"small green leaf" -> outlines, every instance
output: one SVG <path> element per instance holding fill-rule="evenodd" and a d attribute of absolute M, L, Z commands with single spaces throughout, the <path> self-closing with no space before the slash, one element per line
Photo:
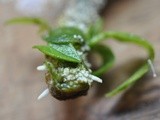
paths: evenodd
<path fill-rule="evenodd" d="M 131 34 L 123 32 L 120 32 L 110 31 L 108 32 L 104 32 L 97 35 L 92 38 L 89 43 L 91 45 L 89 46 L 94 46 L 95 45 L 99 42 L 103 40 L 112 38 L 118 41 L 123 42 L 129 43 L 133 43 L 142 47 L 146 49 L 149 54 L 149 58 L 152 59 L 154 58 L 154 50 L 151 44 L 146 40 L 136 35 Z"/>
<path fill-rule="evenodd" d="M 20 17 L 18 18 L 14 18 L 7 21 L 6 22 L 7 25 L 14 24 L 34 24 L 38 26 L 39 26 L 39 32 L 44 32 L 42 31 L 49 30 L 47 31 L 51 30 L 51 29 L 47 22 L 39 18 L 31 17 Z"/>
<path fill-rule="evenodd" d="M 74 43 L 80 43 L 81 41 L 73 37 L 76 35 L 80 35 L 84 40 L 84 36 L 81 30 L 78 29 L 73 27 L 62 27 L 60 28 L 55 29 L 51 31 L 50 31 L 48 35 L 43 37 L 44 40 L 50 43 L 59 44 Z"/>
<path fill-rule="evenodd" d="M 102 45 L 97 45 L 93 47 L 92 51 L 95 52 L 99 53 L 102 57 L 103 61 L 103 64 L 99 67 L 100 68 L 92 73 L 97 76 L 101 75 L 111 68 L 113 65 L 115 58 L 112 52 L 109 47 Z"/>
<path fill-rule="evenodd" d="M 33 47 L 33 48 L 37 48 L 39 50 L 43 53 L 52 57 L 63 60 L 71 62 L 75 62 L 77 63 L 81 62 L 80 56 L 79 56 L 74 47 L 70 44 L 66 44 L 60 45 L 52 44 L 52 45 L 50 44 L 46 46 L 42 45 L 38 45 Z"/>

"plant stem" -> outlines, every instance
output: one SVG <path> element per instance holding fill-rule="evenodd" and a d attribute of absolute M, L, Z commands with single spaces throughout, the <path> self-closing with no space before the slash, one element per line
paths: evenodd
<path fill-rule="evenodd" d="M 66 26 L 78 27 L 80 29 L 85 32 L 86 30 L 87 32 L 88 27 L 96 22 L 99 18 L 99 14 L 98 14 L 99 12 L 107 2 L 105 1 L 107 0 L 71 0 L 67 9 L 64 13 L 64 22 Z"/>

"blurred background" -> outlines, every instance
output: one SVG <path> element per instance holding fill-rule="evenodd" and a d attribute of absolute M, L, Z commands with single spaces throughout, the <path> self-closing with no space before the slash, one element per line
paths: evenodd
<path fill-rule="evenodd" d="M 44 73 L 36 70 L 37 66 L 42 64 L 44 58 L 42 54 L 31 48 L 37 44 L 43 44 L 40 37 L 37 33 L 38 28 L 33 25 L 17 25 L 5 26 L 4 24 L 6 20 L 16 17 L 27 16 L 41 17 L 45 19 L 54 26 L 69 3 L 65 0 L 0 0 L 0 120 L 79 120 L 107 120 L 105 119 L 114 120 L 137 120 L 141 119 L 143 120 L 160 119 L 160 63 L 160 18 L 160 0 L 112 0 L 105 8 L 102 14 L 105 21 L 104 30 L 113 30 L 130 32 L 142 36 L 150 41 L 154 46 L 156 53 L 156 57 L 154 63 L 158 77 L 154 78 L 152 77 L 152 73 L 148 73 L 144 78 L 124 93 L 111 98 L 104 98 L 104 93 L 112 89 L 122 81 L 129 73 L 130 68 L 135 66 L 136 58 L 143 57 L 147 54 L 142 49 L 133 45 L 118 43 L 113 41 L 109 41 L 104 44 L 109 44 L 112 48 L 116 56 L 116 64 L 104 77 L 104 82 L 102 85 L 98 84 L 94 84 L 87 96 L 82 97 L 74 100 L 64 101 L 59 101 L 49 96 L 37 102 L 37 96 L 47 87 L 44 80 Z"/>

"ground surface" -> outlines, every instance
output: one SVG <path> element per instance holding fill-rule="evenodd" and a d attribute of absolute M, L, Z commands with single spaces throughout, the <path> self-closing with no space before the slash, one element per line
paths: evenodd
<path fill-rule="evenodd" d="M 32 49 L 31 49 L 33 45 L 42 43 L 36 32 L 37 28 L 33 26 L 25 26 L 21 25 L 15 26 L 4 26 L 3 23 L 8 19 L 13 17 L 22 15 L 17 12 L 13 9 L 13 5 L 6 3 L 4 4 L 0 3 L 0 119 L 3 120 L 83 120 L 107 120 L 105 119 L 114 120 L 160 120 L 160 67 L 160 53 L 159 55 L 160 47 L 160 13 L 159 15 L 160 7 L 160 0 L 121 0 L 112 3 L 106 8 L 104 13 L 105 23 L 104 29 L 109 30 L 128 31 L 142 36 L 148 39 L 152 43 L 155 48 L 156 53 L 155 66 L 158 77 L 153 79 L 151 73 L 147 75 L 140 81 L 122 95 L 119 95 L 112 98 L 106 98 L 103 96 L 106 91 L 116 86 L 111 81 L 121 80 L 126 77 L 130 67 L 135 65 L 134 59 L 145 55 L 142 49 L 129 45 L 110 41 L 106 43 L 111 45 L 117 57 L 117 61 L 113 69 L 105 75 L 104 79 L 106 82 L 102 85 L 96 85 L 89 91 L 89 95 L 75 100 L 65 101 L 58 101 L 49 96 L 38 102 L 36 99 L 39 93 L 46 88 L 43 73 L 38 72 L 35 68 L 43 62 L 43 56 L 38 52 Z M 54 21 L 52 17 L 47 17 L 51 22 L 51 18 Z M 121 81 L 118 81 L 117 84 Z"/>

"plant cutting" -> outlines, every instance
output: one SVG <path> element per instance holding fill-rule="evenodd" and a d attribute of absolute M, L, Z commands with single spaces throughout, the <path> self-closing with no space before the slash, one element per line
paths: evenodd
<path fill-rule="evenodd" d="M 40 66 L 37 67 L 37 70 L 42 70 L 46 71 L 45 76 L 45 80 L 48 86 L 48 88 L 37 98 L 40 99 L 45 96 L 49 93 L 54 97 L 60 100 L 64 100 L 76 98 L 83 95 L 86 95 L 88 91 L 92 85 L 94 81 L 103 84 L 103 79 L 102 81 L 101 76 L 105 73 L 113 66 L 115 59 L 114 55 L 110 47 L 106 45 L 102 45 L 100 41 L 112 39 L 120 42 L 127 43 L 131 43 L 139 46 L 145 49 L 148 54 L 148 56 L 144 62 L 127 80 L 105 95 L 106 96 L 112 96 L 126 89 L 132 85 L 151 69 L 155 78 L 156 74 L 152 62 L 154 59 L 154 50 L 151 44 L 146 40 L 136 35 L 130 33 L 114 31 L 104 31 L 102 28 L 102 22 L 101 18 L 96 19 L 96 21 L 82 19 L 82 14 L 89 14 L 89 12 L 78 13 L 79 9 L 82 4 L 87 3 L 88 4 L 87 8 L 90 8 L 95 15 L 94 11 L 98 11 L 101 4 L 97 2 L 98 3 L 91 4 L 90 1 L 83 1 L 79 1 L 73 10 L 76 11 L 76 14 L 73 13 L 70 15 L 66 13 L 65 19 L 63 20 L 63 24 L 54 28 L 53 28 L 44 20 L 40 18 L 30 17 L 25 17 L 12 19 L 6 22 L 9 24 L 24 23 L 29 23 L 38 25 L 42 38 L 46 43 L 45 45 L 36 45 L 32 47 L 38 50 L 44 55 L 45 59 L 44 63 Z M 94 53 L 94 52 L 98 53 L 101 57 L 103 62 L 101 66 L 97 69 L 93 71 L 91 62 L 89 61 L 87 57 L 90 53 Z M 79 15 L 79 19 L 74 16 Z M 97 7 L 93 6 L 97 4 Z M 74 17 L 76 19 L 70 19 Z M 104 1 L 99 0 L 103 3 Z M 68 10 L 72 11 L 71 9 Z"/>

